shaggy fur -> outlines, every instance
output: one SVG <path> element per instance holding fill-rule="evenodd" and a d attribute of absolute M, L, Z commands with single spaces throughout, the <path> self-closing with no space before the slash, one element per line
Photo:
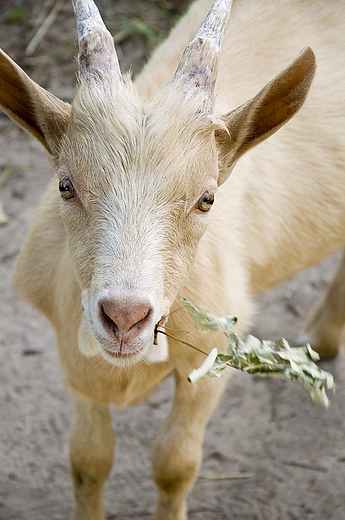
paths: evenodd
<path fill-rule="evenodd" d="M 180 73 L 171 81 L 184 48 L 204 19 L 211 0 L 198 0 L 154 55 L 133 86 L 129 77 L 120 77 L 117 68 L 98 70 L 99 63 L 83 40 L 83 49 L 92 54 L 92 68 L 84 55 L 72 108 L 34 84 L 4 53 L 0 52 L 0 106 L 18 123 L 42 143 L 56 174 L 36 212 L 35 218 L 16 265 L 15 286 L 19 294 L 47 316 L 56 330 L 61 362 L 71 393 L 73 412 L 70 446 L 71 470 L 74 488 L 74 520 L 104 520 L 102 489 L 112 465 L 115 442 L 108 408 L 111 401 L 122 407 L 142 400 L 163 379 L 174 372 L 176 385 L 173 407 L 152 448 L 154 472 L 160 499 L 151 520 L 187 520 L 186 497 L 198 473 L 204 429 L 224 387 L 226 377 L 189 384 L 187 374 L 202 362 L 204 356 L 174 340 L 169 340 L 169 351 L 159 335 L 158 346 L 153 345 L 155 326 L 169 317 L 168 326 L 179 331 L 193 329 L 187 315 L 178 308 L 180 295 L 217 315 L 232 314 L 238 317 L 237 333 L 244 335 L 252 315 L 252 295 L 323 259 L 345 243 L 344 108 L 344 2 L 280 0 L 272 12 L 265 1 L 239 0 L 234 3 L 231 25 L 224 41 L 218 79 L 215 116 L 205 109 L 205 91 L 196 89 Z M 340 347 L 344 322 L 344 262 L 325 300 L 310 320 L 306 333 L 319 353 L 334 355 Z M 286 70 L 275 76 L 308 43 L 317 54 L 319 70 L 303 110 L 282 130 L 262 143 L 292 117 L 304 103 L 315 72 L 314 53 L 307 47 Z M 223 340 L 192 331 L 187 340 L 208 351 Z M 59 195 L 58 182 L 67 178 L 73 184 L 75 197 L 66 200 Z M 216 203 L 209 213 L 200 211 L 198 201 L 206 194 L 216 192 Z"/>

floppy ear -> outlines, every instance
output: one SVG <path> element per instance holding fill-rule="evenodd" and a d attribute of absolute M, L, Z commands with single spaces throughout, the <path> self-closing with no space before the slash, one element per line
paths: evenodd
<path fill-rule="evenodd" d="M 70 116 L 71 107 L 51 94 L 29 78 L 19 66 L 14 62 L 0 49 L 0 106 L 4 112 L 30 134 L 40 141 L 53 161 L 57 159 L 59 152 L 61 140 L 67 129 Z"/>
<path fill-rule="evenodd" d="M 253 98 L 246 103 L 221 118 L 227 129 L 216 130 L 215 135 L 219 151 L 219 185 L 223 183 L 229 176 L 234 165 L 241 156 L 251 148 L 263 141 L 275 132 L 294 116 L 303 104 L 307 96 L 310 86 L 315 74 L 316 66 L 315 55 L 310 47 L 306 47 L 293 62 L 269 83 Z"/>

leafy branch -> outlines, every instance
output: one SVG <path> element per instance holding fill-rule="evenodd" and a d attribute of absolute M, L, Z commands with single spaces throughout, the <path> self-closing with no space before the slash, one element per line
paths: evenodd
<path fill-rule="evenodd" d="M 182 297 L 182 301 L 193 321 L 196 329 L 209 333 L 221 330 L 229 340 L 226 349 L 227 354 L 218 354 L 217 348 L 213 349 L 199 368 L 192 371 L 188 379 L 193 383 L 203 378 L 210 377 L 220 377 L 228 366 L 252 374 L 260 374 L 300 381 L 310 393 L 312 400 L 321 405 L 328 407 L 330 402 L 326 394 L 326 389 L 335 389 L 333 377 L 330 373 L 320 369 L 314 362 L 320 359 L 318 354 L 308 345 L 296 348 L 290 346 L 288 342 L 282 338 L 276 342 L 268 341 L 262 341 L 249 334 L 245 342 L 241 341 L 235 333 L 230 330 L 238 320 L 231 316 L 217 318 L 207 311 L 198 311 L 191 303 Z"/>

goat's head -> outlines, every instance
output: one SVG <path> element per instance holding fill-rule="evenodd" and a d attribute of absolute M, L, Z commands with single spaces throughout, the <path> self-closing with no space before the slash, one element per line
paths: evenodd
<path fill-rule="evenodd" d="M 183 285 L 196 253 L 198 242 L 205 229 L 217 186 L 217 154 L 213 129 L 198 111 L 194 96 L 185 97 L 183 90 L 169 84 L 150 103 L 143 103 L 138 99 L 129 79 L 114 81 L 113 77 L 103 78 L 102 86 L 95 85 L 93 79 L 81 80 L 74 100 L 69 128 L 60 153 L 58 173 L 62 198 L 61 213 L 69 241 L 70 253 L 82 291 L 85 318 L 81 332 L 88 334 L 85 343 L 90 344 L 89 326 L 106 356 L 116 360 L 140 357 L 152 343 L 155 325 L 165 319 L 179 288 Z M 174 114 L 173 124 L 167 119 L 167 114 Z"/>
<path fill-rule="evenodd" d="M 11 116 L 44 144 L 58 177 L 61 196 L 61 214 L 67 234 L 71 260 L 81 290 L 84 313 L 79 333 L 80 347 L 87 355 L 99 350 L 107 360 L 118 365 L 130 364 L 142 359 L 153 344 L 156 324 L 164 322 L 177 293 L 184 283 L 195 258 L 199 241 L 206 228 L 217 187 L 227 178 L 239 157 L 251 147 L 265 139 L 291 118 L 305 100 L 315 69 L 314 53 L 308 48 L 286 69 L 246 104 L 221 118 L 212 115 L 213 95 L 221 43 L 230 13 L 230 1 L 217 0 L 196 36 L 186 49 L 173 80 L 165 86 L 149 101 L 140 101 L 130 79 L 121 75 L 112 39 L 105 27 L 92 0 L 73 0 L 78 29 L 79 47 L 79 79 L 71 110 L 28 79 L 3 53 L 0 57 L 0 73 L 7 69 L 7 84 L 21 82 L 21 92 L 5 96 L 0 82 L 0 104 Z M 24 96 L 29 109 L 17 108 L 15 99 Z"/>

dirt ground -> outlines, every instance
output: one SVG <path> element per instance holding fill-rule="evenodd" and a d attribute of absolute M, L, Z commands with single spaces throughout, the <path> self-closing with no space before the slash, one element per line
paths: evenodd
<path fill-rule="evenodd" d="M 332 372 L 338 385 L 329 410 L 314 405 L 302 385 L 241 374 L 235 375 L 208 427 L 205 441 L 204 460 L 200 476 L 190 496 L 190 520 L 345 520 L 345 352 L 337 360 L 322 362 L 321 367 Z M 38 145 L 1 114 L 0 119 L 0 174 L 11 165 L 11 174 L 0 192 L 0 200 L 11 221 L 0 230 L 0 520 L 65 520 L 69 518 L 71 495 L 68 465 L 68 435 L 70 416 L 68 397 L 58 363 L 53 332 L 46 320 L 17 299 L 11 288 L 11 273 L 37 204 L 51 175 L 44 154 Z M 74 22 L 69 1 L 56 2 L 54 23 L 31 54 L 24 51 L 54 6 L 54 2 L 41 0 L 0 0 L 0 45 L 40 84 L 65 100 L 71 100 L 76 55 Z M 114 412 L 113 419 L 117 437 L 116 463 L 106 489 L 107 519 L 147 519 L 154 508 L 156 494 L 150 466 L 150 449 L 156 431 L 169 410 L 174 383 L 170 378 L 146 401 L 136 407 Z M 118 0 L 98 0 L 112 34 L 120 34 L 119 56 L 123 69 L 137 71 L 183 7 L 183 3 L 173 0 Z M 293 344 L 308 311 L 324 291 L 334 272 L 340 257 L 338 253 L 322 264 L 300 274 L 277 289 L 262 295 L 258 301 L 257 319 L 251 331 L 259 337 L 273 339 L 284 335 Z"/>

